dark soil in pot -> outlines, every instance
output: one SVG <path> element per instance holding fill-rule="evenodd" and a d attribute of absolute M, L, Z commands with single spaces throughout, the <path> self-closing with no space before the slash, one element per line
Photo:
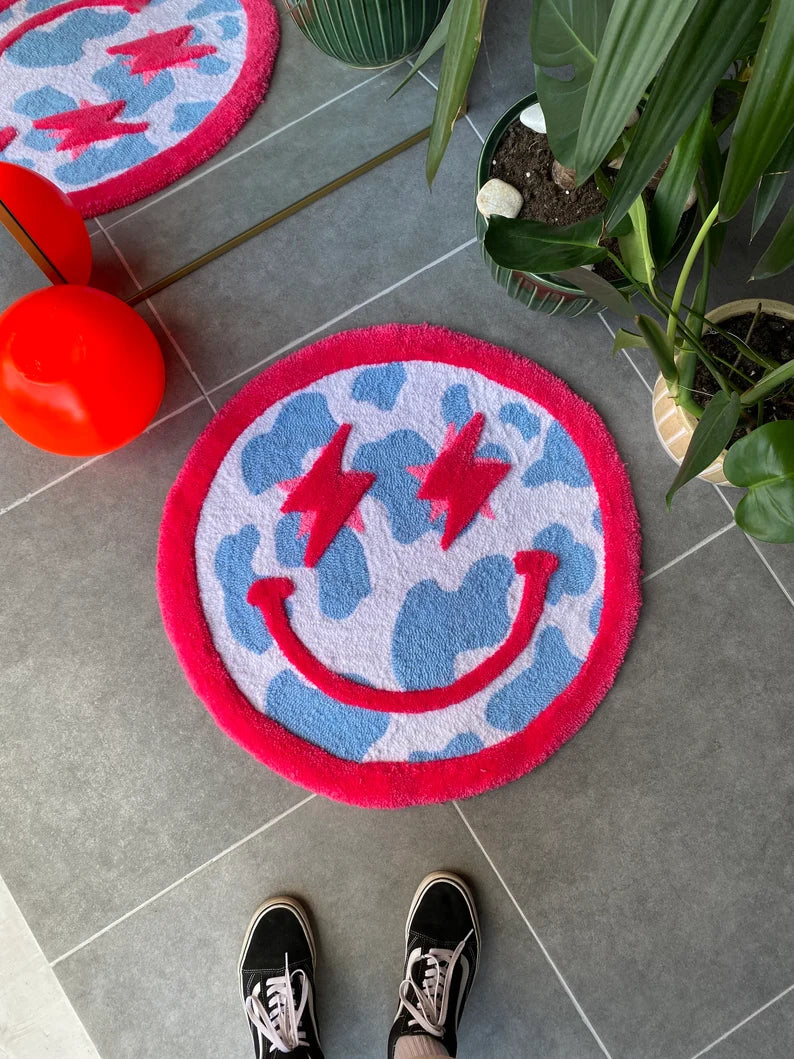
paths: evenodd
<path fill-rule="evenodd" d="M 754 313 L 744 313 L 722 321 L 719 326 L 746 342 L 753 350 L 782 364 L 794 359 L 794 322 L 773 314 L 761 313 L 753 325 Z M 706 331 L 703 336 L 703 343 L 708 351 L 721 359 L 724 373 L 729 380 L 744 388 L 760 380 L 764 369 L 737 351 L 729 339 L 715 331 Z M 763 402 L 763 422 L 794 419 L 794 380 Z M 695 400 L 702 404 L 720 388 L 704 364 L 698 362 L 693 385 Z M 742 421 L 731 439 L 730 445 L 758 425 L 757 408 L 748 409 L 749 420 Z"/>
<path fill-rule="evenodd" d="M 554 158 L 545 135 L 532 131 L 516 120 L 506 130 L 495 152 L 491 168 L 491 177 L 501 179 L 518 189 L 525 200 L 519 217 L 559 227 L 567 226 L 604 212 L 606 201 L 592 177 L 582 185 L 567 191 L 556 184 L 551 176 Z M 606 260 L 595 264 L 594 272 L 611 282 L 624 276 L 612 261 Z M 614 253 L 618 252 L 618 239 L 608 239 L 604 244 Z"/>

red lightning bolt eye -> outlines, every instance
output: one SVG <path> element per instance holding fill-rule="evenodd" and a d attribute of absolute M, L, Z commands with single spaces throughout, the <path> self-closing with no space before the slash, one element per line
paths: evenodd
<path fill-rule="evenodd" d="M 485 416 L 479 411 L 457 434 L 452 423 L 440 452 L 434 463 L 406 469 L 422 482 L 416 498 L 432 502 L 430 516 L 432 520 L 445 513 L 446 519 L 440 547 L 446 551 L 479 512 L 493 519 L 487 499 L 510 470 L 510 464 L 499 460 L 475 457 L 485 422 Z"/>
<path fill-rule="evenodd" d="M 360 471 L 343 471 L 341 465 L 346 442 L 352 428 L 351 424 L 342 424 L 306 474 L 291 482 L 281 484 L 290 490 L 280 510 L 285 513 L 300 512 L 302 517 L 298 535 L 309 534 L 304 562 L 307 567 L 315 567 L 340 530 L 348 522 L 362 529 L 358 505 L 364 495 L 376 479 L 376 474 Z"/>

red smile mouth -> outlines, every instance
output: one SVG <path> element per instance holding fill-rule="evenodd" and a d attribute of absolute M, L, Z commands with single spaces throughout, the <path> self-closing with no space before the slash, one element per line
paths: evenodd
<path fill-rule="evenodd" d="M 247 601 L 260 610 L 268 630 L 286 659 L 309 681 L 324 694 L 347 705 L 386 712 L 417 713 L 440 709 L 465 700 L 489 685 L 505 671 L 528 646 L 542 612 L 549 581 L 559 564 L 557 557 L 545 550 L 518 551 L 514 558 L 515 572 L 524 579 L 521 601 L 510 632 L 493 654 L 450 684 L 441 687 L 406 691 L 374 688 L 357 682 L 327 668 L 300 639 L 292 628 L 285 606 L 286 599 L 295 591 L 294 581 L 286 577 L 268 577 L 257 580 L 248 591 Z"/>

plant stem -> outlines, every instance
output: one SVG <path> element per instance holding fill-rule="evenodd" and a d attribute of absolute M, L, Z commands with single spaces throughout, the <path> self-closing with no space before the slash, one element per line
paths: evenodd
<path fill-rule="evenodd" d="M 744 340 L 745 344 L 749 345 L 750 338 L 760 316 L 762 309 L 762 302 L 759 301 L 757 308 L 753 317 L 749 328 Z"/>
<path fill-rule="evenodd" d="M 680 309 L 688 279 L 698 254 L 709 231 L 717 219 L 719 211 L 719 202 L 717 202 L 701 226 L 688 253 L 683 266 L 675 289 L 668 319 L 667 333 L 670 338 L 674 340 Z"/>

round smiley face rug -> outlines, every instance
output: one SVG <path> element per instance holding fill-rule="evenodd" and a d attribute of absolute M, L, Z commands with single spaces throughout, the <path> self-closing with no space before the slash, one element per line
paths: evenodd
<path fill-rule="evenodd" d="M 0 0 L 0 160 L 32 168 L 61 187 L 87 217 L 129 204 L 168 185 L 214 154 L 236 134 L 262 99 L 268 85 L 279 42 L 279 21 L 271 0 Z"/>
<path fill-rule="evenodd" d="M 397 807 L 472 795 L 514 779 L 546 759 L 585 722 L 611 685 L 631 638 L 639 612 L 640 535 L 629 480 L 609 434 L 596 412 L 556 377 L 522 357 L 467 336 L 429 326 L 390 325 L 335 335 L 282 360 L 249 383 L 212 421 L 191 452 L 164 506 L 158 561 L 158 589 L 165 626 L 190 682 L 224 731 L 268 766 L 294 781 L 333 798 L 368 807 Z"/>

